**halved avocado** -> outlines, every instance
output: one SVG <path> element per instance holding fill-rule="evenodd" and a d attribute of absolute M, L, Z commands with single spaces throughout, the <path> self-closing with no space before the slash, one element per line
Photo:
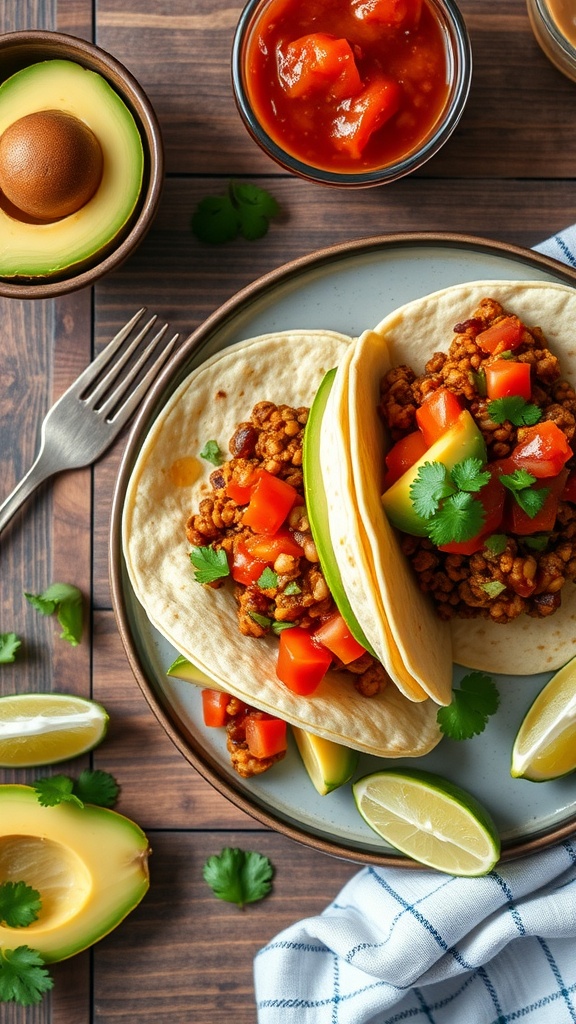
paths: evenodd
<path fill-rule="evenodd" d="M 150 852 L 146 836 L 134 822 L 112 810 L 90 805 L 80 807 L 67 802 L 49 808 L 41 806 L 34 788 L 23 785 L 0 785 L 0 881 L 24 881 L 39 892 L 42 906 L 37 920 L 25 928 L 12 928 L 0 925 L 0 948 L 13 949 L 25 944 L 39 952 L 46 962 L 60 961 L 80 952 L 112 931 L 141 900 L 149 887 L 148 856 Z"/>
<path fill-rule="evenodd" d="M 382 496 L 382 504 L 390 522 L 399 529 L 411 535 L 424 536 L 428 533 L 428 522 L 418 515 L 413 506 L 410 495 L 410 489 L 424 463 L 439 462 L 446 466 L 449 471 L 459 462 L 466 458 L 475 457 L 486 463 L 486 447 L 482 434 L 468 410 L 463 410 L 454 424 L 426 451 L 424 455 L 393 484 Z"/>
<path fill-rule="evenodd" d="M 0 136 L 13 123 L 28 114 L 43 110 L 59 110 L 73 115 L 87 124 L 96 137 L 102 150 L 103 168 L 100 184 L 91 199 L 75 213 L 48 223 L 32 223 L 18 217 L 15 210 L 0 198 L 0 277 L 9 278 L 49 277 L 82 268 L 108 250 L 129 222 L 141 192 L 144 168 L 144 156 L 142 142 L 134 117 L 120 97 L 102 76 L 71 61 L 50 60 L 32 65 L 16 73 L 0 85 Z"/>

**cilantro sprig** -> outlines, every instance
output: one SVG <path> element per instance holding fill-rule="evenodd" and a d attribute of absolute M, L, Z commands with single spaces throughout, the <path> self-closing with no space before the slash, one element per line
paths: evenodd
<path fill-rule="evenodd" d="M 203 878 L 214 893 L 216 897 L 222 900 L 235 903 L 241 908 L 246 904 L 259 901 L 271 891 L 274 869 L 269 858 L 255 851 L 246 851 L 238 848 L 224 847 L 219 854 L 209 857 L 203 866 Z"/>
<path fill-rule="evenodd" d="M 208 440 L 200 452 L 200 457 L 217 467 L 221 465 L 224 460 L 224 457 L 216 440 Z"/>
<path fill-rule="evenodd" d="M 10 663 L 15 661 L 16 653 L 21 646 L 21 642 L 15 632 L 7 632 L 5 633 L 0 633 L 0 664 Z"/>
<path fill-rule="evenodd" d="M 543 487 L 536 490 L 531 487 L 536 483 L 536 477 L 522 469 L 515 469 L 513 473 L 500 476 L 500 481 L 513 495 L 517 503 L 530 518 L 534 518 L 542 508 L 550 492 L 549 488 Z"/>
<path fill-rule="evenodd" d="M 455 465 L 450 472 L 441 462 L 426 462 L 420 469 L 410 488 L 410 496 L 415 512 L 427 522 L 427 535 L 437 547 L 454 541 L 459 542 L 471 539 L 479 533 L 485 520 L 484 507 L 478 498 L 472 496 L 490 481 L 490 472 L 484 468 L 481 459 L 474 457 L 468 457 Z"/>
<path fill-rule="evenodd" d="M 502 398 L 494 399 L 487 404 L 487 412 L 491 419 L 498 425 L 508 421 L 515 426 L 527 426 L 534 425 L 541 419 L 542 411 L 537 405 L 528 402 L 520 396 L 507 396 Z"/>
<path fill-rule="evenodd" d="M 57 618 L 62 630 L 60 637 L 68 642 L 73 646 L 77 646 L 81 642 L 83 623 L 83 604 L 81 591 L 73 585 L 64 583 L 54 583 L 40 594 L 25 593 L 25 597 L 30 604 L 43 615 L 49 616 L 56 612 Z"/>
<path fill-rule="evenodd" d="M 453 740 L 464 740 L 481 733 L 485 729 L 488 718 L 497 711 L 500 702 L 499 693 L 491 677 L 481 672 L 471 672 L 461 680 L 459 688 L 453 689 L 453 698 L 451 704 L 438 710 L 437 721 L 442 733 Z"/>
<path fill-rule="evenodd" d="M 267 233 L 270 219 L 278 215 L 279 205 L 273 196 L 265 190 L 254 184 L 230 181 L 226 195 L 208 196 L 201 200 L 193 214 L 191 224 L 193 233 L 202 241 L 212 244 L 219 244 L 230 241 L 241 235 L 248 240 L 254 240 L 262 237 Z"/>
<path fill-rule="evenodd" d="M 119 792 L 119 785 L 110 773 L 99 770 L 91 770 L 87 769 L 76 779 L 63 775 L 56 775 L 38 779 L 33 783 L 33 787 L 37 794 L 39 802 L 43 807 L 49 807 L 56 806 L 62 803 L 71 803 L 81 808 L 88 804 L 111 808 L 115 806 Z"/>
<path fill-rule="evenodd" d="M 44 961 L 40 954 L 26 945 L 22 945 L 14 949 L 0 949 L 0 1002 L 15 1002 L 22 1006 L 31 1006 L 39 1003 L 46 992 L 53 988 L 53 980 L 44 966 Z"/>
<path fill-rule="evenodd" d="M 16 882 L 6 881 L 0 884 L 0 923 L 12 928 L 26 927 L 36 920 L 41 907 L 40 893 L 25 882 L 21 880 Z"/>
<path fill-rule="evenodd" d="M 189 553 L 190 560 L 195 570 L 194 575 L 195 580 L 202 584 L 208 584 L 229 575 L 230 570 L 226 552 L 222 549 L 217 550 L 209 546 L 194 546 Z"/>

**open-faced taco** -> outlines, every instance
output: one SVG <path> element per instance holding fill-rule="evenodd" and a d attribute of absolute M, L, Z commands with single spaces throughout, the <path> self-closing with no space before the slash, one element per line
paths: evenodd
<path fill-rule="evenodd" d="M 351 359 L 347 383 L 356 498 L 377 585 L 391 607 L 418 629 L 420 609 L 397 584 L 399 558 L 411 583 L 435 609 L 439 629 L 450 627 L 455 662 L 504 675 L 554 670 L 574 655 L 576 644 L 576 484 L 573 448 L 576 424 L 576 291 L 568 286 L 543 282 L 479 281 L 449 288 L 402 306 L 359 340 Z"/>
<path fill-rule="evenodd" d="M 310 529 L 310 517 L 321 527 L 327 505 L 315 451 L 308 453 L 308 482 L 304 496 L 302 449 L 308 411 L 323 380 L 348 351 L 352 340 L 334 332 L 290 332 L 250 339 L 208 360 L 184 381 L 155 421 L 141 450 L 127 490 L 123 519 L 123 550 L 132 586 L 152 622 L 177 650 L 234 697 L 310 732 L 356 749 L 387 757 L 420 756 L 434 747 L 441 737 L 436 720 L 437 706 L 419 690 L 411 700 L 391 680 L 363 633 L 366 623 L 354 616 L 342 635 L 339 608 L 348 608 L 346 594 L 333 595 L 328 587 L 342 588 L 337 562 L 329 556 L 329 542 L 319 542 L 329 563 L 325 574 Z M 305 693 L 306 685 L 291 688 L 277 675 L 279 650 L 288 636 L 291 644 L 307 636 L 315 653 L 323 649 L 331 666 L 313 692 Z M 393 675 L 394 659 L 381 659 Z M 329 450 L 327 457 L 338 461 L 338 450 Z M 305 497 L 315 505 L 309 518 Z"/>

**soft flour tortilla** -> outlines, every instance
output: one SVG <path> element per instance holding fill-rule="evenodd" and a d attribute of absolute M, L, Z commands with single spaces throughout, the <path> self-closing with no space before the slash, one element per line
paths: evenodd
<path fill-rule="evenodd" d="M 471 317 L 481 298 L 490 297 L 500 302 L 508 312 L 516 314 L 529 327 L 539 326 L 544 332 L 551 350 L 559 357 L 562 375 L 576 387 L 576 290 L 568 286 L 546 282 L 479 281 L 448 288 L 409 303 L 398 309 L 360 339 L 354 355 L 353 365 L 358 373 L 358 387 L 351 391 L 352 448 L 362 445 L 355 485 L 370 549 L 374 554 L 374 575 L 389 600 L 401 600 L 412 628 L 418 627 L 418 617 L 404 587 L 404 595 L 398 594 L 398 560 L 401 555 L 396 535 L 390 528 L 379 501 L 379 490 L 384 440 L 366 440 L 377 430 L 375 413 L 367 414 L 367 407 L 373 410 L 379 379 L 393 366 L 408 364 L 419 374 L 424 372 L 426 362 L 435 351 L 446 351 L 452 339 L 454 324 Z M 549 618 L 535 619 L 524 615 L 507 625 L 500 625 L 483 618 L 469 620 L 455 619 L 450 623 L 454 661 L 468 667 L 504 674 L 529 674 L 555 670 L 576 654 L 576 586 L 568 582 L 562 592 L 562 607 Z M 420 653 L 424 661 L 437 657 L 434 635 L 430 636 L 427 623 L 426 632 L 409 634 L 413 638 L 420 635 Z M 416 647 L 412 641 L 406 646 L 399 642 L 407 658 Z M 444 632 L 444 624 L 435 616 L 438 637 Z M 380 446 L 371 452 L 367 450 L 369 443 Z M 406 578 L 410 572 L 404 561 Z"/>
<path fill-rule="evenodd" d="M 259 337 L 231 347 L 194 371 L 175 393 L 154 424 L 142 448 L 128 486 L 123 517 L 123 549 L 131 583 L 151 622 L 177 649 L 230 693 L 297 726 L 345 745 L 383 757 L 420 756 L 432 749 L 441 737 L 436 721 L 436 706 L 430 700 L 413 704 L 390 682 L 377 697 L 363 698 L 341 673 L 329 672 L 312 697 L 298 697 L 276 678 L 277 640 L 272 637 L 258 639 L 245 637 L 238 631 L 236 607 L 229 583 L 215 591 L 194 581 L 184 523 L 210 489 L 208 479 L 214 467 L 201 460 L 200 475 L 191 485 L 178 486 L 173 468 L 181 460 L 195 459 L 208 440 L 216 440 L 224 453 L 237 424 L 248 418 L 255 403 L 261 400 L 309 407 L 325 373 L 339 362 L 352 340 L 331 332 L 290 332 Z"/>

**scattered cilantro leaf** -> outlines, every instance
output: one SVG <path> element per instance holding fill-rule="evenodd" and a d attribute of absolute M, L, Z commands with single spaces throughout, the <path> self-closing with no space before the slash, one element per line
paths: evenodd
<path fill-rule="evenodd" d="M 109 808 L 113 808 L 116 804 L 120 790 L 118 783 L 110 773 L 98 769 L 92 770 L 86 769 L 80 773 L 78 779 L 73 782 L 72 793 L 84 804 L 90 804 Z"/>
<path fill-rule="evenodd" d="M 276 572 L 268 566 L 263 571 L 257 581 L 257 585 L 263 590 L 272 589 L 278 586 L 278 576 Z"/>
<path fill-rule="evenodd" d="M 9 927 L 15 928 L 26 927 L 36 920 L 41 907 L 40 893 L 25 882 L 21 881 L 5 881 L 0 884 L 0 922 Z"/>
<path fill-rule="evenodd" d="M 539 551 L 545 550 L 550 540 L 550 535 L 546 533 L 541 534 L 536 534 L 523 537 L 523 543 L 529 548 Z"/>
<path fill-rule="evenodd" d="M 5 663 L 10 663 L 15 661 L 16 651 L 21 647 L 21 642 L 14 632 L 9 632 L 5 633 L 0 633 L 0 664 Z"/>
<path fill-rule="evenodd" d="M 519 468 L 514 470 L 511 474 L 504 474 L 500 476 L 500 480 L 505 487 L 512 491 L 518 491 L 528 487 L 535 483 L 536 478 L 525 470 Z"/>
<path fill-rule="evenodd" d="M 430 523 L 428 529 L 428 535 L 434 544 L 438 546 L 452 542 L 460 542 L 468 540 L 480 533 L 485 517 L 484 509 L 480 501 L 465 491 L 461 491 L 446 498 Z"/>
<path fill-rule="evenodd" d="M 203 878 L 218 898 L 236 904 L 241 907 L 248 903 L 255 902 L 266 896 L 271 889 L 274 870 L 269 858 L 254 851 L 245 851 L 238 848 L 224 847 L 219 854 L 209 857 L 203 866 Z"/>
<path fill-rule="evenodd" d="M 292 628 L 296 626 L 296 622 L 276 621 L 272 622 L 272 630 L 274 634 L 278 635 L 284 630 Z"/>
<path fill-rule="evenodd" d="M 484 540 L 485 546 L 494 554 L 500 554 L 505 551 L 507 542 L 507 536 L 504 534 L 493 534 Z"/>
<path fill-rule="evenodd" d="M 294 581 L 290 581 L 284 589 L 284 594 L 288 596 L 297 595 L 301 593 L 301 587 Z"/>
<path fill-rule="evenodd" d="M 264 236 L 268 230 L 270 219 L 279 213 L 278 203 L 270 193 L 254 184 L 230 181 L 226 195 L 220 196 L 208 196 L 201 200 L 193 214 L 191 225 L 193 233 L 202 241 L 214 244 L 218 244 L 233 240 L 240 234 L 248 240 L 254 240 Z"/>
<path fill-rule="evenodd" d="M 455 489 L 450 479 L 450 475 L 446 467 L 441 462 L 426 462 L 420 469 L 410 488 L 410 497 L 416 513 L 424 519 L 431 519 L 437 511 L 443 498 L 453 493 Z"/>
<path fill-rule="evenodd" d="M 481 672 L 471 672 L 460 681 L 460 687 L 454 689 L 452 702 L 449 706 L 438 708 L 437 719 L 440 729 L 445 735 L 454 740 L 465 740 L 482 732 L 486 726 L 488 717 L 495 713 L 499 706 L 499 696 L 498 691 L 491 677 Z"/>
<path fill-rule="evenodd" d="M 215 466 L 220 466 L 224 460 L 223 456 L 217 441 L 215 440 L 208 440 L 200 453 L 200 457 L 211 463 Z"/>
<path fill-rule="evenodd" d="M 253 611 L 249 611 L 249 615 L 252 619 L 254 621 L 264 629 L 270 628 L 272 624 L 273 620 L 269 617 L 263 615 Z"/>
<path fill-rule="evenodd" d="M 56 775 L 37 779 L 32 785 L 36 792 L 41 806 L 46 807 L 55 806 L 63 802 L 69 802 L 75 804 L 80 807 L 84 806 L 82 800 L 73 793 L 73 780 L 65 775 Z"/>
<path fill-rule="evenodd" d="M 480 585 L 482 589 L 486 592 L 489 597 L 494 598 L 496 597 L 506 589 L 506 585 L 500 581 L 496 580 L 491 580 Z"/>
<path fill-rule="evenodd" d="M 513 473 L 500 476 L 501 483 L 512 492 L 517 503 L 530 518 L 534 518 L 543 506 L 549 493 L 549 488 L 530 489 L 537 479 L 524 469 L 516 469 Z"/>
<path fill-rule="evenodd" d="M 485 371 L 481 369 L 477 372 L 471 370 L 471 376 L 474 388 L 480 397 L 486 397 L 487 393 L 487 387 Z"/>
<path fill-rule="evenodd" d="M 195 569 L 194 577 L 197 582 L 204 584 L 210 583 L 218 579 L 228 576 L 230 571 L 226 552 L 222 549 L 217 550 L 209 546 L 193 547 L 189 553 L 190 560 Z"/>
<path fill-rule="evenodd" d="M 501 424 L 507 421 L 516 426 L 523 426 L 534 425 L 541 419 L 542 411 L 537 405 L 528 402 L 520 396 L 508 396 L 490 401 L 487 405 L 487 413 L 494 422 Z"/>
<path fill-rule="evenodd" d="M 30 1006 L 41 1002 L 43 995 L 53 987 L 53 981 L 44 965 L 44 961 L 38 952 L 25 945 L 10 950 L 0 949 L 0 1002 L 14 1002 L 24 1006 Z"/>
<path fill-rule="evenodd" d="M 81 591 L 73 585 L 64 583 L 53 583 L 41 594 L 37 595 L 25 592 L 25 597 L 32 606 L 42 614 L 48 616 L 56 612 L 58 621 L 63 630 L 59 637 L 69 642 L 73 646 L 77 646 L 80 642 L 82 637 L 83 617 L 83 604 Z"/>
<path fill-rule="evenodd" d="M 468 457 L 455 465 L 451 472 L 452 478 L 459 490 L 467 492 L 477 492 L 490 481 L 491 477 L 490 471 L 483 468 L 483 463 L 479 458 L 473 457 Z"/>

